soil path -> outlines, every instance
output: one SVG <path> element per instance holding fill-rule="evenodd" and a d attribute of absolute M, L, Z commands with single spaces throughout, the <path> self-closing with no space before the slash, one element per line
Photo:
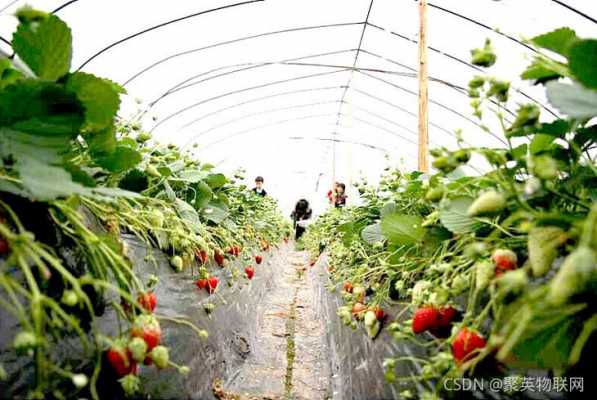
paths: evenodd
<path fill-rule="evenodd" d="M 251 351 L 242 369 L 227 382 L 214 386 L 214 393 L 221 399 L 266 399 L 321 400 L 330 398 L 330 377 L 325 334 L 325 323 L 316 313 L 317 308 L 314 303 L 317 299 L 313 286 L 309 284 L 306 271 L 309 267 L 307 255 L 303 252 L 290 251 L 280 258 L 272 260 L 274 267 L 279 269 L 268 294 L 255 311 L 260 334 L 256 342 L 251 345 Z"/>

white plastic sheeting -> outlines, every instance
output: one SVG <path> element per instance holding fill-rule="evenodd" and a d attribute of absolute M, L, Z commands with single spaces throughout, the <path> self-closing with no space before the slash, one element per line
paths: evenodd
<path fill-rule="evenodd" d="M 158 141 L 183 145 L 202 159 L 229 171 L 244 167 L 249 177 L 264 175 L 267 189 L 288 209 L 300 196 L 310 199 L 318 212 L 323 207 L 333 176 L 349 184 L 362 175 L 375 182 L 385 165 L 401 165 L 408 170 L 416 169 L 417 135 L 417 61 L 418 1 L 410 0 L 271 0 L 260 1 L 204 0 L 84 0 L 66 1 L 39 0 L 28 2 L 38 9 L 53 10 L 72 27 L 74 39 L 73 67 L 111 79 L 125 86 L 131 98 L 120 111 L 122 116 L 139 115 Z M 515 78 L 534 54 L 521 40 L 565 25 L 574 28 L 579 36 L 597 36 L 597 0 L 430 0 L 428 13 L 430 145 L 456 146 L 454 131 L 462 128 L 465 141 L 473 145 L 498 146 L 504 143 L 496 120 L 486 121 L 492 135 L 483 131 L 471 112 L 465 88 L 472 75 L 485 73 L 513 80 L 514 89 L 508 109 L 513 113 L 521 102 L 539 102 L 545 121 L 555 116 L 541 91 Z M 490 38 L 499 55 L 498 63 L 487 72 L 470 65 L 470 49 L 482 46 L 485 38 Z M 26 1 L 1 0 L 0 36 L 9 40 L 17 22 L 10 15 Z M 5 43 L 0 43 L 2 50 L 11 51 Z M 131 99 L 143 99 L 140 105 Z M 356 193 L 348 192 L 353 201 Z"/>

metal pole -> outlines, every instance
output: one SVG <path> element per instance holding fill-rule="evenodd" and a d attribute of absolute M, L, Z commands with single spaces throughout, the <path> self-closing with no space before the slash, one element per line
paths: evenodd
<path fill-rule="evenodd" d="M 419 18 L 420 22 L 419 31 L 419 49 L 418 53 L 419 63 L 418 73 L 419 79 L 419 102 L 418 129 L 419 133 L 418 154 L 418 169 L 422 172 L 428 173 L 428 81 L 427 52 L 427 0 L 419 0 Z"/>

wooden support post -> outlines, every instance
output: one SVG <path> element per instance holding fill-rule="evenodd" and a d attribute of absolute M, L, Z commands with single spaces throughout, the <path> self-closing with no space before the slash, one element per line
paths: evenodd
<path fill-rule="evenodd" d="M 419 62 L 418 75 L 419 79 L 418 130 L 418 170 L 422 172 L 427 173 L 429 169 L 428 162 L 428 79 L 427 56 L 427 0 L 419 0 L 419 18 L 420 22 L 419 33 L 419 47 L 418 54 Z"/>

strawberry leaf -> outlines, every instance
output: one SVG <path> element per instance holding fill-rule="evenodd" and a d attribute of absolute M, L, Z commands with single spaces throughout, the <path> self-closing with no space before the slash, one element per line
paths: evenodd
<path fill-rule="evenodd" d="M 12 41 L 13 48 L 17 54 L 40 79 L 54 81 L 68 73 L 70 67 L 72 55 L 72 38 L 71 31 L 65 23 L 56 16 L 52 15 L 40 21 L 33 23 L 21 23 L 14 34 Z"/>
<path fill-rule="evenodd" d="M 85 109 L 85 121 L 83 129 L 87 131 L 94 131 L 108 128 L 113 122 L 120 105 L 120 100 L 119 93 L 114 86 L 115 84 L 107 80 L 98 78 L 93 75 L 80 72 L 77 72 L 69 76 L 66 86 L 67 90 L 75 94 Z"/>
<path fill-rule="evenodd" d="M 593 39 L 589 40 L 584 40 L 576 42 L 570 47 L 569 54 L 569 68 L 578 81 L 588 88 L 597 89 L 597 40 Z"/>
<path fill-rule="evenodd" d="M 574 42 L 578 40 L 575 31 L 567 27 L 560 28 L 548 33 L 537 36 L 531 39 L 532 43 L 540 47 L 554 52 L 564 56 L 568 56 L 568 49 Z"/>
<path fill-rule="evenodd" d="M 381 231 L 388 239 L 390 243 L 398 245 L 411 245 L 421 241 L 425 233 L 425 229 L 421 226 L 422 218 L 418 216 L 399 214 L 391 214 L 385 216 L 381 221 Z"/>

